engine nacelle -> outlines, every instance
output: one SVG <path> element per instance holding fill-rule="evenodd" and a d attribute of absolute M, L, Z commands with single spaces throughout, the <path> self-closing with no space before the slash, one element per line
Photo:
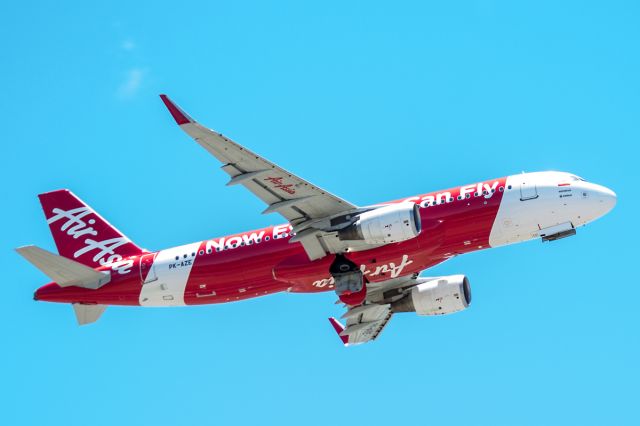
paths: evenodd
<path fill-rule="evenodd" d="M 389 205 L 360 214 L 355 222 L 342 230 L 338 231 L 338 236 L 340 240 L 352 241 L 356 240 L 360 241 L 364 241 L 369 244 L 384 244 L 405 241 L 418 236 L 421 230 L 421 221 L 419 212 L 419 208 L 416 204 L 407 202 Z"/>
<path fill-rule="evenodd" d="M 469 305 L 471 301 L 471 294 L 469 282 L 466 276 L 462 275 L 453 275 L 438 278 L 418 285 L 413 287 L 409 295 L 398 301 L 391 304 L 391 308 L 393 312 L 415 312 L 419 315 L 443 315 L 457 312 L 466 309 Z"/>

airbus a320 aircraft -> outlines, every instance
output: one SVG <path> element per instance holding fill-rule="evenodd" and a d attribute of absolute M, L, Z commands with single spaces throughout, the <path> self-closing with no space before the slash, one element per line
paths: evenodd
<path fill-rule="evenodd" d="M 67 189 L 38 195 L 59 254 L 55 254 L 35 246 L 20 247 L 17 251 L 53 281 L 35 291 L 34 300 L 72 304 L 79 324 L 88 324 L 97 320 L 108 305 L 159 306 L 180 306 L 231 302 L 280 292 L 307 293 L 334 291 L 347 310 L 342 317 L 344 325 L 335 318 L 329 319 L 345 346 L 376 340 L 394 313 L 409 312 L 427 316 L 453 313 L 467 308 L 471 301 L 469 281 L 465 275 L 420 277 L 421 272 L 457 255 L 532 239 L 551 241 L 574 235 L 576 229 L 604 215 L 614 207 L 617 197 L 611 190 L 566 172 L 526 173 L 483 181 L 439 191 L 363 207 L 357 206 L 289 172 L 218 133 L 199 125 L 166 96 L 160 97 L 179 126 L 222 163 L 222 168 L 230 177 L 227 186 L 242 185 L 267 204 L 263 213 L 278 213 L 288 220 L 285 224 L 202 241 L 154 252 L 140 248 Z"/>

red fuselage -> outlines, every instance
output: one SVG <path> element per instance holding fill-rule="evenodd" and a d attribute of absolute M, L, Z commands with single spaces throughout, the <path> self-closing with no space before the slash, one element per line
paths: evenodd
<path fill-rule="evenodd" d="M 44 286 L 35 293 L 36 300 L 70 303 L 164 306 L 208 304 L 235 301 L 285 291 L 307 293 L 330 291 L 333 287 L 328 270 L 334 256 L 330 255 L 311 262 L 300 243 L 289 243 L 291 227 L 284 225 L 271 227 L 131 257 L 131 268 L 112 273 L 111 282 L 96 290 L 70 286 L 62 288 L 53 282 Z M 421 204 L 422 231 L 418 237 L 402 242 L 348 254 L 351 260 L 361 266 L 368 281 L 373 283 L 418 273 L 454 256 L 490 247 L 489 237 L 506 188 L 506 177 L 489 181 L 497 188 L 489 197 L 481 196 L 462 197 L 458 187 L 395 201 L 411 201 Z M 451 193 L 451 198 L 427 207 L 423 200 L 438 199 L 436 194 Z M 162 283 L 173 283 L 181 280 L 185 281 L 178 285 Z M 110 271 L 108 265 L 99 269 Z"/>

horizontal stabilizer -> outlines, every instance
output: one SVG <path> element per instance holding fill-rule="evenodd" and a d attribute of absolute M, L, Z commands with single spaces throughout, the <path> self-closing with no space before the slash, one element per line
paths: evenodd
<path fill-rule="evenodd" d="M 17 248 L 16 251 L 61 287 L 74 286 L 92 289 L 97 289 L 109 282 L 111 278 L 109 272 L 101 272 L 77 262 L 32 245 Z"/>
<path fill-rule="evenodd" d="M 77 321 L 79 325 L 84 325 L 92 323 L 98 320 L 107 307 L 106 305 L 96 304 L 86 304 L 74 303 L 73 306 Z"/>

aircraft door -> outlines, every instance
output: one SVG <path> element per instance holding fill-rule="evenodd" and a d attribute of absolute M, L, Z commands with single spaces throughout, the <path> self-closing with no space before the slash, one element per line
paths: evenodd
<path fill-rule="evenodd" d="M 140 261 L 140 275 L 142 283 L 145 284 L 158 280 L 155 269 L 154 261 L 155 253 L 145 254 L 146 255 L 141 256 Z"/>
<path fill-rule="evenodd" d="M 524 174 L 519 176 L 521 184 L 520 185 L 520 192 L 521 196 L 519 200 L 524 201 L 533 199 L 538 198 L 537 188 L 535 183 L 530 176 Z"/>

